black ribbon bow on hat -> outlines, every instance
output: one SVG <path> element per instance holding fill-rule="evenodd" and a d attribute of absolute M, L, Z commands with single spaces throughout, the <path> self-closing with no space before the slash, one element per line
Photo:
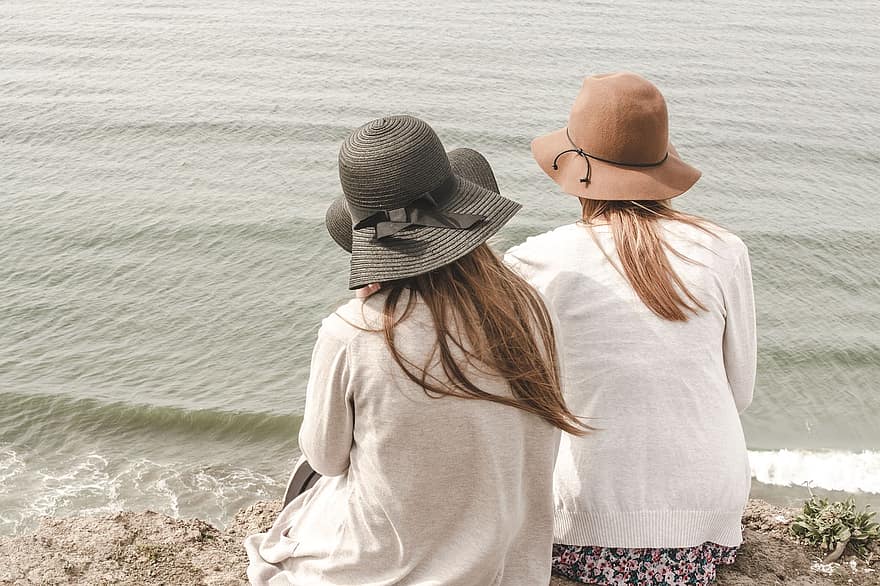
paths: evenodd
<path fill-rule="evenodd" d="M 416 226 L 466 230 L 487 218 L 482 215 L 450 212 L 441 210 L 433 192 L 426 192 L 417 199 L 406 206 L 396 209 L 376 211 L 352 209 L 352 217 L 358 216 L 365 212 L 371 214 L 358 220 L 353 226 L 354 230 L 370 227 L 375 227 L 375 239 L 379 240 L 392 236 L 409 227 Z"/>

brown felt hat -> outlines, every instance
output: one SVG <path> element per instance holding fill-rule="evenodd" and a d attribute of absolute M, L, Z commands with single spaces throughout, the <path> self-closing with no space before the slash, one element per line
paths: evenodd
<path fill-rule="evenodd" d="M 639 75 L 623 72 L 586 77 L 571 110 L 567 127 L 534 139 L 531 145 L 533 156 L 542 170 L 568 194 L 593 200 L 665 200 L 684 193 L 699 179 L 701 172 L 682 160 L 668 138 L 668 114 L 665 100 L 657 87 Z"/>
<path fill-rule="evenodd" d="M 371 284 L 407 278 L 428 272 L 455 261 L 474 250 L 507 223 L 520 208 L 519 204 L 456 174 L 437 135 L 426 122 L 411 116 L 391 116 L 369 122 L 348 136 L 339 151 L 339 174 L 345 201 L 353 225 L 349 288 L 355 289 Z"/>
<path fill-rule="evenodd" d="M 499 193 L 497 182 L 489 162 L 482 154 L 475 150 L 467 148 L 459 148 L 447 153 L 450 165 L 455 174 L 495 193 Z M 341 248 L 350 253 L 352 249 L 352 221 L 344 197 L 339 197 L 332 202 L 325 215 L 325 225 L 332 238 Z"/>

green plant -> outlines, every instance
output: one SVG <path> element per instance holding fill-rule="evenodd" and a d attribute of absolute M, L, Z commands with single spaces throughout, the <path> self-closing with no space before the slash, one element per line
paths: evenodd
<path fill-rule="evenodd" d="M 850 498 L 843 501 L 831 502 L 827 499 L 811 495 L 810 499 L 805 502 L 802 513 L 795 518 L 789 528 L 792 535 L 801 540 L 829 551 L 838 550 L 841 554 L 846 546 L 858 555 L 864 556 L 867 551 L 867 546 L 871 541 L 880 540 L 880 524 L 871 520 L 877 514 L 867 505 L 864 510 L 857 510 L 854 499 Z"/>

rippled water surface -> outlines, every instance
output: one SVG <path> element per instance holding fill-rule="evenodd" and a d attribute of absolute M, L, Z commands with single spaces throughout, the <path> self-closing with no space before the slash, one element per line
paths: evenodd
<path fill-rule="evenodd" d="M 704 171 L 703 180 L 677 204 L 740 232 L 752 251 L 760 328 L 760 371 L 755 403 L 744 419 L 759 492 L 771 484 L 810 482 L 833 490 L 880 492 L 880 216 L 876 183 L 880 154 L 880 4 L 865 1 L 764 3 L 611 1 L 579 2 L 314 3 L 288 0 L 139 2 L 6 0 L 0 3 L 0 533 L 30 527 L 37 515 L 147 508 L 224 523 L 238 507 L 280 492 L 293 457 L 310 352 L 319 320 L 346 298 L 346 258 L 323 231 L 324 208 L 339 192 L 335 163 L 338 144 L 353 127 L 382 114 L 409 112 L 430 120 L 448 148 L 473 146 L 490 158 L 503 192 L 525 208 L 495 241 L 499 249 L 574 218 L 577 210 L 533 164 L 527 147 L 532 137 L 563 125 L 584 74 L 625 69 L 641 72 L 661 86 L 669 101 L 672 137 L 683 156 Z"/>

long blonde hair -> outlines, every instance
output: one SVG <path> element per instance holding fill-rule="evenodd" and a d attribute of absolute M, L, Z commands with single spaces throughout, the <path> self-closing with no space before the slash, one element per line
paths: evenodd
<path fill-rule="evenodd" d="M 658 222 L 662 219 L 678 221 L 695 227 L 714 236 L 708 222 L 698 217 L 672 209 L 667 201 L 603 201 L 580 198 L 582 207 L 582 220 L 590 226 L 600 220 L 605 220 L 610 226 L 622 272 L 644 304 L 655 314 L 666 320 L 685 322 L 691 315 L 708 309 L 690 290 L 669 262 L 667 251 L 687 262 L 695 262 L 670 246 L 664 239 Z"/>
<path fill-rule="evenodd" d="M 590 428 L 569 411 L 563 399 L 553 326 L 548 312 L 539 295 L 522 279 L 510 269 L 484 244 L 456 261 L 430 272 L 407 279 L 381 284 L 386 294 L 382 332 L 393 358 L 409 379 L 420 385 L 430 397 L 449 396 L 498 402 L 536 415 L 558 428 L 573 435 L 582 435 Z M 414 364 L 404 357 L 395 343 L 395 326 L 411 312 L 416 297 L 421 299 L 429 309 L 436 333 L 435 343 L 428 364 Z M 508 381 L 512 396 L 503 396 L 481 390 L 468 376 L 461 361 L 455 358 L 453 351 L 463 352 L 466 362 L 488 370 Z M 428 371 L 435 357 L 439 357 L 442 376 Z M 407 300 L 402 312 L 396 311 L 404 296 Z"/>

